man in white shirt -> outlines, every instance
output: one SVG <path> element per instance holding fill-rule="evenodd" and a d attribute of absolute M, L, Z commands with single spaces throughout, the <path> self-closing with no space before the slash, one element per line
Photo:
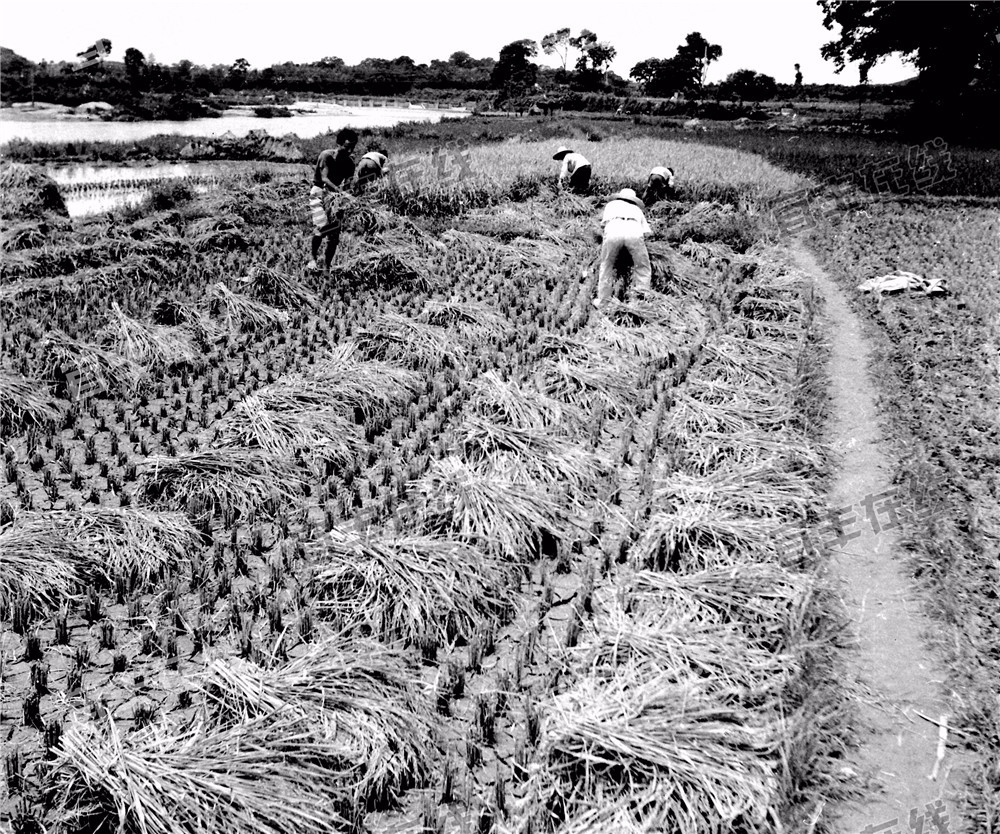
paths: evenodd
<path fill-rule="evenodd" d="M 360 193 L 371 183 L 383 176 L 385 166 L 387 162 L 387 155 L 379 151 L 370 151 L 363 156 L 359 162 L 355 172 L 355 191 Z"/>
<path fill-rule="evenodd" d="M 672 199 L 676 196 L 674 172 L 669 167 L 657 166 L 651 170 L 642 198 L 643 202 L 648 206 L 662 199 Z"/>
<path fill-rule="evenodd" d="M 553 160 L 561 160 L 563 164 L 559 176 L 559 183 L 561 187 L 568 187 L 572 192 L 582 194 L 586 193 L 589 187 L 591 175 L 591 164 L 582 154 L 578 153 L 567 147 L 563 146 L 553 156 Z"/>
<path fill-rule="evenodd" d="M 604 209 L 602 217 L 603 237 L 597 294 L 593 304 L 595 308 L 601 309 L 611 297 L 617 260 L 622 248 L 627 249 L 631 257 L 633 266 L 633 294 L 648 292 L 651 288 L 651 265 L 643 236 L 652 232 L 643 212 L 644 205 L 632 189 L 626 188 L 614 195 Z"/>

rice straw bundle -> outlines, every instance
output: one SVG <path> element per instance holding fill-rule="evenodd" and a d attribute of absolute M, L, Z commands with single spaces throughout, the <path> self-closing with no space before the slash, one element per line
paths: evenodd
<path fill-rule="evenodd" d="M 672 472 L 664 478 L 654 480 L 652 502 L 654 506 L 676 505 L 683 503 L 697 503 L 708 504 L 728 513 L 770 519 L 787 517 L 806 518 L 811 508 L 818 504 L 819 497 L 812 483 L 771 465 L 759 463 L 751 468 L 725 466 L 703 475 L 694 475 L 680 471 Z"/>
<path fill-rule="evenodd" d="M 440 283 L 431 273 L 422 256 L 410 245 L 395 245 L 387 247 L 381 247 L 377 251 L 359 254 L 343 265 L 335 268 L 337 273 L 361 282 L 379 285 L 389 285 L 410 284 L 420 289 L 430 289 Z"/>
<path fill-rule="evenodd" d="M 749 340 L 730 334 L 721 334 L 704 345 L 705 372 L 713 378 L 737 384 L 750 384 L 771 389 L 786 388 L 790 385 L 795 368 L 795 362 L 791 351 L 792 347 L 787 341 L 775 339 L 757 339 Z"/>
<path fill-rule="evenodd" d="M 479 547 L 488 553 L 523 562 L 536 553 L 543 532 L 559 538 L 569 522 L 559 498 L 548 494 L 529 483 L 518 483 L 509 477 L 488 467 L 471 465 L 451 456 L 434 462 L 425 476 L 412 485 L 416 515 L 422 532 L 438 536 L 456 536 Z"/>
<path fill-rule="evenodd" d="M 688 573 L 677 573 L 654 571 L 638 571 L 628 577 L 625 585 L 633 610 L 649 610 L 665 616 L 669 609 L 693 612 L 714 622 L 734 624 L 770 651 L 788 651 L 803 636 L 803 625 L 813 592 L 813 580 L 805 574 L 795 573 L 773 564 L 757 563 L 714 568 Z"/>
<path fill-rule="evenodd" d="M 292 395 L 301 400 L 306 397 L 314 397 L 309 401 L 321 405 L 333 404 L 350 411 L 359 411 L 367 418 L 384 418 L 413 398 L 423 385 L 418 374 L 390 363 L 363 359 L 353 343 L 344 343 L 318 361 L 307 376 L 299 377 L 291 375 L 273 388 L 271 392 Z"/>
<path fill-rule="evenodd" d="M 385 805 L 392 803 L 398 793 L 425 780 L 434 752 L 432 715 L 429 700 L 418 671 L 403 652 L 353 634 L 337 633 L 311 645 L 304 654 L 287 663 L 268 669 L 234 659 L 219 659 L 210 664 L 202 675 L 202 686 L 213 721 L 238 731 L 244 721 L 289 723 L 319 746 L 337 749 L 343 771 L 335 779 L 338 793 L 345 790 L 362 802 Z"/>
<path fill-rule="evenodd" d="M 512 272 L 517 269 L 526 269 L 542 272 L 554 272 L 565 265 L 569 256 L 566 248 L 553 241 L 519 237 L 509 241 L 503 249 L 500 266 L 503 271 Z"/>
<path fill-rule="evenodd" d="M 710 503 L 680 503 L 672 507 L 655 511 L 646 523 L 640 536 L 630 551 L 630 559 L 636 567 L 686 571 L 758 560 L 769 553 L 776 524 L 735 513 Z"/>
<path fill-rule="evenodd" d="M 641 610 L 628 612 L 615 601 L 584 625 L 579 645 L 571 651 L 575 674 L 602 677 L 614 676 L 621 667 L 630 666 L 646 676 L 667 676 L 679 683 L 694 678 L 710 693 L 725 700 L 760 709 L 778 707 L 777 701 L 796 668 L 792 654 L 777 654 L 748 640 L 748 634 L 736 625 L 701 616 L 697 610 L 684 611 L 674 604 L 659 610 L 647 599 Z"/>
<path fill-rule="evenodd" d="M 445 327 L 456 326 L 465 336 L 472 336 L 480 340 L 499 340 L 510 335 L 513 326 L 507 319 L 495 313 L 482 303 L 466 303 L 430 300 L 426 304 L 418 319 L 432 325 Z"/>
<path fill-rule="evenodd" d="M 42 342 L 42 361 L 46 377 L 68 393 L 73 395 L 77 383 L 82 389 L 87 388 L 94 392 L 108 392 L 113 391 L 127 393 L 136 390 L 145 374 L 135 363 L 113 351 L 107 350 L 100 346 L 75 339 L 58 330 L 51 330 Z"/>
<path fill-rule="evenodd" d="M 214 513 L 233 510 L 243 517 L 259 511 L 277 511 L 279 504 L 296 501 L 301 495 L 302 476 L 288 459 L 273 455 L 263 450 L 222 447 L 173 456 L 151 456 L 144 464 L 139 481 L 139 492 L 147 501 L 176 509 Z"/>
<path fill-rule="evenodd" d="M 488 370 L 472 382 L 471 410 L 492 421 L 527 429 L 558 428 L 570 433 L 585 424 L 586 418 L 580 409 L 547 396 L 524 385 L 502 380 L 495 370 Z"/>
<path fill-rule="evenodd" d="M 289 459 L 300 455 L 316 473 L 321 470 L 320 464 L 332 464 L 342 467 L 357 460 L 367 445 L 357 425 L 345 417 L 341 411 L 333 407 L 319 408 L 288 408 L 283 398 L 271 396 L 263 390 L 244 398 L 219 427 L 219 443 L 228 446 L 243 446 L 263 450 L 277 457 Z"/>
<path fill-rule="evenodd" d="M 209 288 L 210 310 L 212 314 L 220 318 L 223 325 L 227 330 L 244 331 L 259 331 L 284 330 L 288 323 L 288 316 L 286 312 L 254 300 L 247 296 L 232 291 L 222 283 L 218 282 Z"/>
<path fill-rule="evenodd" d="M 195 351 L 188 334 L 176 328 L 141 322 L 124 314 L 116 302 L 112 302 L 112 320 L 100 330 L 98 335 L 105 344 L 129 361 L 148 370 L 165 370 L 176 365 L 192 362 L 195 358 Z"/>
<path fill-rule="evenodd" d="M 402 362 L 417 368 L 423 368 L 434 371 L 444 367 L 462 368 L 466 360 L 466 351 L 451 332 L 443 328 L 393 313 L 387 313 L 374 318 L 369 325 L 359 330 L 356 339 L 357 348 L 370 359 Z"/>
<path fill-rule="evenodd" d="M 139 508 L 116 508 L 96 507 L 75 511 L 55 511 L 22 514 L 12 526 L 12 530 L 28 538 L 35 536 L 40 542 L 65 540 L 79 559 L 86 561 L 87 574 L 110 586 L 117 577 L 135 577 L 143 588 L 160 576 L 177 569 L 200 544 L 200 535 L 183 513 L 171 512 L 158 513 Z"/>
<path fill-rule="evenodd" d="M 639 370 L 635 360 L 616 353 L 610 362 L 607 354 L 603 355 L 595 351 L 585 358 L 568 358 L 564 359 L 544 358 L 537 364 L 535 376 L 536 386 L 541 393 L 590 413 L 600 406 L 612 417 L 625 417 L 632 414 L 638 388 Z"/>
<path fill-rule="evenodd" d="M 702 266 L 707 266 L 722 263 L 728 264 L 739 260 L 740 256 L 735 253 L 731 247 L 724 243 L 716 241 L 708 242 L 702 242 L 689 239 L 679 245 L 680 253 L 690 258 L 696 263 Z"/>
<path fill-rule="evenodd" d="M 253 296 L 266 304 L 276 307 L 296 310 L 304 308 L 316 308 L 318 303 L 315 295 L 304 287 L 302 283 L 290 276 L 265 266 L 257 265 L 251 268 L 247 276 L 241 279 Z"/>
<path fill-rule="evenodd" d="M 369 629 L 379 639 L 401 639 L 412 645 L 431 635 L 443 646 L 459 639 L 468 640 L 484 622 L 498 627 L 513 603 L 514 587 L 509 567 L 468 544 L 445 539 L 415 536 L 394 538 L 371 535 L 360 538 L 335 529 L 317 544 L 321 568 L 314 578 L 319 591 L 317 610 L 354 628 Z"/>
<path fill-rule="evenodd" d="M 543 704 L 543 731 L 539 753 L 544 767 L 532 775 L 528 789 L 540 796 L 548 807 L 562 807 L 567 831 L 618 830 L 605 827 L 631 812 L 637 830 L 660 830 L 691 834 L 727 830 L 743 822 L 752 828 L 761 823 L 778 800 L 777 778 L 779 737 L 776 726 L 764 723 L 754 711 L 722 701 L 691 680 L 677 683 L 670 674 L 643 674 L 642 670 L 628 665 L 607 681 L 584 678 L 568 691 Z"/>
<path fill-rule="evenodd" d="M 592 492 L 596 486 L 611 476 L 610 464 L 577 444 L 557 435 L 550 429 L 536 429 L 491 422 L 479 416 L 471 415 L 464 420 L 459 437 L 465 459 L 474 465 L 485 464 L 497 471 L 514 471 L 507 467 L 512 463 L 531 480 L 539 482 L 540 488 L 566 487 L 572 495 L 579 497 Z"/>
<path fill-rule="evenodd" d="M 668 435 L 687 443 L 705 433 L 732 433 L 755 431 L 769 433 L 781 430 L 795 423 L 796 415 L 790 404 L 777 397 L 768 397 L 773 391 L 757 391 L 755 395 L 752 388 L 719 382 L 693 383 L 677 401 L 666 420 L 665 430 Z"/>
<path fill-rule="evenodd" d="M 0 367 L 0 439 L 8 437 L 30 425 L 43 425 L 46 421 L 58 419 L 60 411 L 50 399 L 46 386 Z"/>
<path fill-rule="evenodd" d="M 707 474 L 721 467 L 748 467 L 769 466 L 806 479 L 819 476 L 827 470 L 827 464 L 820 452 L 797 431 L 785 430 L 764 433 L 756 429 L 723 432 L 705 431 L 699 435 L 696 442 L 685 442 L 682 450 L 685 468 L 694 473 Z"/>
<path fill-rule="evenodd" d="M 250 245 L 246 223 L 241 217 L 235 214 L 206 217 L 194 222 L 188 227 L 187 234 L 194 249 L 200 252 L 219 250 L 246 250 Z"/>
<path fill-rule="evenodd" d="M 123 739 L 112 721 L 101 727 L 75 720 L 67 724 L 55 753 L 47 787 L 48 801 L 60 823 L 72 831 L 119 831 L 131 834 L 264 834 L 293 831 L 309 834 L 336 834 L 350 829 L 339 810 L 353 806 L 352 784 L 357 778 L 349 750 L 337 740 L 327 738 L 288 716 L 267 717 L 228 728 L 210 728 L 199 722 L 185 726 L 153 724 Z"/>
<path fill-rule="evenodd" d="M 8 611 L 17 599 L 26 599 L 34 611 L 56 607 L 60 601 L 73 595 L 90 578 L 87 561 L 80 547 L 69 540 L 63 529 L 57 526 L 41 530 L 20 523 L 19 519 L 0 529 L 0 609 Z"/>

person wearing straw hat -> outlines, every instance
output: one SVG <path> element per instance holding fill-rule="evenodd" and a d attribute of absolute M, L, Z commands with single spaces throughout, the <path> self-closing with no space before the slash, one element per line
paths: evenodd
<path fill-rule="evenodd" d="M 317 261 L 323 240 L 328 240 L 325 255 L 325 269 L 327 273 L 339 243 L 340 234 L 349 197 L 346 190 L 355 172 L 355 164 L 351 155 L 358 139 L 358 133 L 350 128 L 343 128 L 336 135 L 337 147 L 320 151 L 314 170 L 313 182 L 309 196 L 310 217 L 314 228 L 311 244 L 312 258 L 307 266 L 309 271 L 317 269 Z"/>
<path fill-rule="evenodd" d="M 592 303 L 599 311 L 611 297 L 617 259 L 624 248 L 631 255 L 633 285 L 631 294 L 645 293 L 651 289 L 651 264 L 643 236 L 652 232 L 643 212 L 644 204 L 633 189 L 626 188 L 613 195 L 605 207 L 602 215 L 603 237 L 596 299 Z"/>
<path fill-rule="evenodd" d="M 559 176 L 559 182 L 560 186 L 569 188 L 572 192 L 581 194 L 586 193 L 589 187 L 591 175 L 591 163 L 581 154 L 563 145 L 553 156 L 553 160 L 561 160 L 563 164 Z"/>
<path fill-rule="evenodd" d="M 642 198 L 643 202 L 648 206 L 662 199 L 672 199 L 676 196 L 674 172 L 669 167 L 657 166 L 651 170 Z"/>
<path fill-rule="evenodd" d="M 388 154 L 381 151 L 371 151 L 363 155 L 358 164 L 355 174 L 355 193 L 361 193 L 371 183 L 383 176 Z"/>

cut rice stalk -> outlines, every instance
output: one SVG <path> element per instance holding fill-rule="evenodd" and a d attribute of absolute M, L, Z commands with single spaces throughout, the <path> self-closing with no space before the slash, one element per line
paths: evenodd
<path fill-rule="evenodd" d="M 337 405 L 349 412 L 360 412 L 364 418 L 384 419 L 412 399 L 421 388 L 422 380 L 418 374 L 390 363 L 363 359 L 354 343 L 345 343 L 340 345 L 326 357 L 319 360 L 307 376 L 290 375 L 267 391 L 271 397 L 292 397 L 300 402 L 318 405 Z"/>
<path fill-rule="evenodd" d="M 465 335 L 473 335 L 481 339 L 498 340 L 509 336 L 512 330 L 512 325 L 507 319 L 495 313 L 485 304 L 430 300 L 426 304 L 418 319 L 433 325 L 446 327 L 455 326 Z"/>
<path fill-rule="evenodd" d="M 268 669 L 234 659 L 217 659 L 203 672 L 202 685 L 214 722 L 239 731 L 246 719 L 291 719 L 319 743 L 337 748 L 342 763 L 349 765 L 350 781 L 341 785 L 366 802 L 383 805 L 391 803 L 400 792 L 424 780 L 434 754 L 431 706 L 418 671 L 403 652 L 344 631 L 328 636 L 288 663 Z"/>
<path fill-rule="evenodd" d="M 262 303 L 240 293 L 233 292 L 220 281 L 209 288 L 210 312 L 219 318 L 224 328 L 235 331 L 258 331 L 284 330 L 288 323 L 288 314 L 284 311 Z"/>
<path fill-rule="evenodd" d="M 69 540 L 65 530 L 57 526 L 41 530 L 22 524 L 19 519 L 0 530 L 0 610 L 10 611 L 13 604 L 20 599 L 27 600 L 35 614 L 58 606 L 59 602 L 75 594 L 89 578 L 89 565 L 80 546 Z"/>
<path fill-rule="evenodd" d="M 776 725 L 766 724 L 754 711 L 714 698 L 693 680 L 677 683 L 670 674 L 649 675 L 629 665 L 609 680 L 584 679 L 543 705 L 543 731 L 539 754 L 544 766 L 532 775 L 527 791 L 535 793 L 550 807 L 562 807 L 572 827 L 577 816 L 610 823 L 627 807 L 640 816 L 632 821 L 650 831 L 657 829 L 690 834 L 724 830 L 742 820 L 752 828 L 761 822 L 779 799 L 777 779 L 779 739 Z M 587 825 L 575 824 L 575 830 L 589 830 Z"/>
<path fill-rule="evenodd" d="M 444 367 L 459 368 L 464 366 L 466 359 L 466 351 L 451 332 L 443 328 L 393 313 L 375 317 L 369 325 L 359 331 L 356 340 L 358 349 L 370 359 L 402 362 L 413 367 L 435 371 Z"/>
<path fill-rule="evenodd" d="M 314 579 L 319 590 L 318 610 L 325 615 L 372 632 L 381 639 L 401 639 L 412 645 L 432 636 L 442 647 L 459 639 L 468 640 L 484 622 L 498 628 L 513 603 L 514 587 L 509 567 L 466 543 L 431 537 L 357 537 L 335 529 L 316 545 L 322 567 Z"/>
<path fill-rule="evenodd" d="M 471 383 L 473 392 L 470 402 L 470 408 L 492 421 L 527 429 L 559 428 L 572 434 L 586 423 L 586 418 L 581 410 L 531 389 L 525 385 L 502 380 L 495 370 L 488 370 Z"/>
<path fill-rule="evenodd" d="M 455 457 L 447 457 L 434 462 L 426 475 L 412 485 L 416 515 L 421 530 L 429 535 L 456 536 L 477 545 L 487 552 L 522 563 L 536 557 L 544 534 L 560 539 L 570 523 L 559 497 L 539 490 L 536 484 L 514 482 L 511 478 L 488 467 L 470 465 Z"/>
<path fill-rule="evenodd" d="M 124 314 L 116 302 L 112 302 L 112 321 L 99 331 L 99 338 L 116 352 L 129 361 L 148 370 L 162 371 L 179 364 L 192 362 L 195 358 L 195 351 L 188 334 L 181 329 L 141 322 Z"/>
<path fill-rule="evenodd" d="M 64 539 L 87 564 L 87 574 L 109 586 L 119 577 L 132 579 L 141 587 L 146 587 L 156 578 L 178 569 L 200 545 L 200 534 L 181 512 L 154 512 L 139 508 L 114 508 L 98 507 L 74 511 L 66 510 L 23 514 L 16 519 L 11 529 L 29 538 L 34 535 L 40 542 Z"/>
<path fill-rule="evenodd" d="M 349 830 L 349 823 L 338 811 L 354 807 L 353 787 L 356 770 L 344 746 L 289 716 L 267 717 L 224 729 L 209 728 L 198 722 L 185 726 L 154 724 L 123 739 L 112 721 L 101 727 L 80 721 L 69 721 L 54 752 L 53 767 L 47 783 L 47 799 L 61 825 L 72 831 L 120 831 L 132 834 L 268 834 L 292 830 L 306 834 L 332 834 Z"/>
<path fill-rule="evenodd" d="M 242 518 L 257 512 L 277 513 L 283 504 L 294 502 L 301 496 L 302 477 L 291 462 L 262 450 L 222 447 L 174 456 L 152 456 L 144 463 L 139 482 L 139 492 L 148 501 L 174 509 L 185 510 L 196 516 L 232 510 Z"/>
<path fill-rule="evenodd" d="M 302 282 L 266 266 L 256 265 L 251 268 L 247 276 L 240 280 L 256 298 L 266 304 L 276 307 L 296 310 L 303 308 L 315 308 L 318 302 L 316 296 L 303 286 Z"/>
<path fill-rule="evenodd" d="M 55 420 L 59 415 L 59 410 L 49 397 L 46 386 L 34 381 L 0 368 L 0 439 L 7 438 L 31 425 L 39 426 L 50 420 Z"/>

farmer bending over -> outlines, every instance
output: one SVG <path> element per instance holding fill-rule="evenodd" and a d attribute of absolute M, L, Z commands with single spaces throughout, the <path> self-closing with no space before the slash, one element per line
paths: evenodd
<path fill-rule="evenodd" d="M 645 206 L 632 189 L 626 188 L 614 195 L 605 207 L 602 217 L 603 237 L 597 294 L 593 304 L 594 308 L 601 309 L 611 296 L 617 259 L 622 249 L 627 249 L 631 256 L 633 267 L 633 282 L 632 295 L 647 292 L 651 289 L 651 265 L 643 236 L 652 232 L 642 210 Z"/>
<path fill-rule="evenodd" d="M 657 166 L 652 169 L 642 196 L 642 200 L 647 206 L 664 199 L 673 199 L 676 195 L 674 172 L 669 167 Z"/>
<path fill-rule="evenodd" d="M 349 182 L 355 171 L 355 164 L 351 156 L 358 139 L 357 133 L 348 127 L 338 131 L 336 139 L 338 147 L 324 150 L 319 154 L 315 168 L 313 184 L 310 191 L 309 204 L 314 231 L 311 244 L 312 258 L 307 267 L 312 270 L 317 269 L 317 261 L 323 240 L 327 238 L 324 268 L 328 271 L 338 245 L 346 207 L 345 183 Z"/>
<path fill-rule="evenodd" d="M 360 160 L 356 171 L 355 188 L 356 193 L 362 193 L 368 185 L 383 176 L 388 157 L 384 152 L 372 151 L 365 154 Z"/>
<path fill-rule="evenodd" d="M 586 193 L 589 187 L 591 175 L 591 164 L 582 154 L 578 153 L 567 147 L 563 146 L 553 156 L 553 160 L 562 160 L 562 166 L 559 176 L 559 183 L 561 187 L 565 187 L 575 193 L 582 194 Z"/>

